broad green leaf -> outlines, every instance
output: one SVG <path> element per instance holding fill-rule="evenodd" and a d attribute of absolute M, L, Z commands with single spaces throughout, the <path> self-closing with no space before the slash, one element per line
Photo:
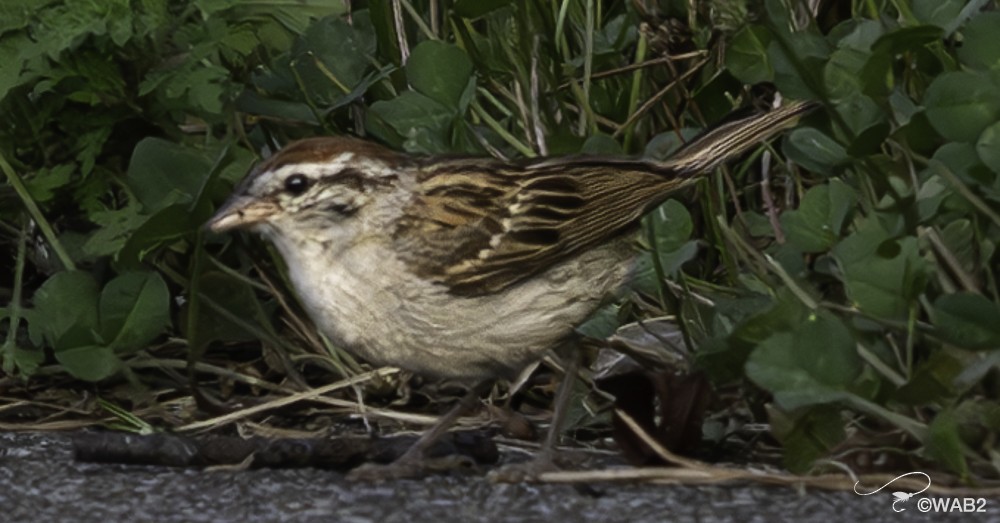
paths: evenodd
<path fill-rule="evenodd" d="M 836 109 L 843 121 L 849 128 L 851 141 L 846 152 L 853 157 L 861 157 L 878 152 L 884 139 L 888 134 L 890 128 L 886 114 L 872 99 L 858 92 L 854 92 L 836 104 Z"/>
<path fill-rule="evenodd" d="M 866 52 L 870 51 L 875 43 L 882 37 L 885 30 L 884 25 L 873 20 L 853 18 L 843 21 L 830 31 L 828 38 L 840 49 L 853 49 Z"/>
<path fill-rule="evenodd" d="M 94 382 L 110 377 L 120 370 L 123 363 L 110 347 L 102 346 L 81 346 L 64 350 L 55 351 L 55 358 L 63 367 L 70 374 L 82 380 Z"/>
<path fill-rule="evenodd" d="M 782 93 L 790 98 L 803 99 L 817 99 L 821 97 L 814 91 L 817 86 L 807 80 L 821 78 L 823 68 L 829 59 L 830 47 L 822 37 L 812 32 L 786 34 L 787 47 L 775 39 L 768 46 L 768 54 L 769 62 L 774 70 L 774 82 Z"/>
<path fill-rule="evenodd" d="M 861 50 L 850 48 L 842 48 L 833 52 L 824 68 L 824 83 L 826 84 L 828 93 L 833 100 L 837 101 L 860 93 L 863 86 L 863 78 L 860 72 L 869 61 L 870 53 Z"/>
<path fill-rule="evenodd" d="M 896 83 L 893 77 L 893 65 L 899 55 L 918 51 L 929 44 L 940 41 L 943 31 L 940 27 L 928 25 L 901 27 L 885 34 L 881 37 L 871 46 L 869 59 L 860 73 L 860 77 L 863 87 L 863 92 L 871 96 L 881 96 L 888 92 Z"/>
<path fill-rule="evenodd" d="M 924 442 L 927 454 L 940 463 L 944 464 L 963 479 L 967 478 L 969 471 L 965 456 L 965 446 L 959 433 L 959 427 L 954 412 L 949 408 L 938 413 L 928 427 L 927 441 Z"/>
<path fill-rule="evenodd" d="M 170 324 L 169 303 L 169 292 L 165 283 L 159 274 L 154 272 L 130 272 L 117 277 L 107 284 L 101 294 L 99 307 L 102 338 L 115 351 L 132 351 L 142 348 L 162 332 Z"/>
<path fill-rule="evenodd" d="M 774 70 L 768 58 L 768 47 L 773 39 L 770 31 L 765 27 L 757 25 L 749 25 L 741 29 L 733 38 L 726 50 L 726 68 L 744 84 L 755 84 L 773 80 Z"/>
<path fill-rule="evenodd" d="M 610 136 L 603 133 L 595 133 L 587 138 L 581 147 L 580 153 L 591 155 L 623 155 L 621 145 Z"/>
<path fill-rule="evenodd" d="M 403 147 L 409 152 L 434 153 L 442 153 L 447 151 L 446 132 L 454 116 L 454 111 L 428 97 L 413 91 L 405 91 L 390 101 L 380 101 L 372 104 L 366 117 L 366 129 L 383 140 Z"/>
<path fill-rule="evenodd" d="M 922 291 L 926 281 L 926 261 L 919 255 L 916 237 L 892 239 L 875 219 L 868 219 L 852 234 L 839 243 L 831 252 L 840 265 L 848 296 L 858 307 L 871 314 L 888 319 L 902 320 L 907 318 L 910 305 Z"/>
<path fill-rule="evenodd" d="M 316 114 L 305 102 L 295 102 L 276 99 L 272 97 L 265 97 L 250 90 L 244 90 L 235 101 L 238 110 L 251 114 L 265 117 L 278 118 L 286 121 L 303 123 L 309 125 L 317 126 L 320 124 Z"/>
<path fill-rule="evenodd" d="M 975 69 L 1000 69 L 1000 48 L 997 44 L 997 37 L 1000 33 L 1000 12 L 993 11 L 979 14 L 969 21 L 962 30 L 963 38 L 962 45 L 958 49 L 958 56 L 965 65 Z"/>
<path fill-rule="evenodd" d="M 924 102 L 928 118 L 935 129 L 946 139 L 958 142 L 971 142 L 977 140 L 984 129 L 993 124 L 1000 118 L 1000 88 L 985 74 L 966 71 L 945 73 L 936 77 L 927 90 Z"/>
<path fill-rule="evenodd" d="M 825 174 L 832 174 L 837 167 L 847 162 L 849 157 L 844 147 L 827 135 L 816 129 L 808 127 L 794 129 L 784 142 L 782 149 L 788 157 L 809 170 Z"/>
<path fill-rule="evenodd" d="M 34 294 L 34 310 L 39 321 L 30 322 L 30 327 L 36 332 L 40 331 L 48 345 L 57 351 L 95 342 L 95 334 L 98 330 L 98 285 L 91 274 L 79 271 L 63 271 L 55 274 L 43 283 Z"/>
<path fill-rule="evenodd" d="M 860 373 L 862 364 L 857 354 L 854 341 L 849 331 L 840 320 L 828 312 L 821 311 L 811 315 L 791 332 L 780 332 L 766 339 L 754 350 L 746 364 L 746 375 L 757 384 L 773 393 L 776 401 L 783 408 L 790 409 L 818 403 L 825 403 L 842 399 L 847 395 L 846 389 L 853 383 Z"/>
<path fill-rule="evenodd" d="M 976 186 L 989 186 L 997 179 L 997 175 L 981 161 L 976 147 L 968 143 L 946 143 L 935 151 L 929 173 L 935 173 L 937 168 L 946 168 L 953 174 L 960 178 L 964 183 Z M 987 156 L 991 156 L 992 152 L 986 152 Z M 935 163 L 941 163 L 937 167 Z"/>
<path fill-rule="evenodd" d="M 357 20 L 354 26 L 339 17 L 328 17 L 312 24 L 294 46 L 291 55 L 296 83 L 300 82 L 310 100 L 316 103 L 329 105 L 348 95 L 362 83 L 372 66 L 371 58 L 376 50 L 375 37 L 366 18 Z"/>
<path fill-rule="evenodd" d="M 141 268 L 140 263 L 151 252 L 164 245 L 169 244 L 190 234 L 208 218 L 208 214 L 201 206 L 195 211 L 190 210 L 187 204 L 179 204 L 167 207 L 146 218 L 137 227 L 118 250 L 115 260 L 118 270 L 137 270 Z"/>
<path fill-rule="evenodd" d="M 619 305 L 613 304 L 609 304 L 599 309 L 588 318 L 585 322 L 578 326 L 575 330 L 582 335 L 595 339 L 604 339 L 613 334 L 619 325 L 618 316 Z"/>
<path fill-rule="evenodd" d="M 940 27 L 945 30 L 945 35 L 949 35 L 959 27 L 963 22 L 976 13 L 991 0 L 912 0 L 912 12 L 920 22 Z"/>
<path fill-rule="evenodd" d="M 892 395 L 892 400 L 911 405 L 924 405 L 946 401 L 954 397 L 956 392 L 954 384 L 963 369 L 963 363 L 947 351 L 932 352 L 929 357 L 919 363 L 908 381 L 896 390 Z"/>
<path fill-rule="evenodd" d="M 844 420 L 837 409 L 819 407 L 788 412 L 769 405 L 768 410 L 771 432 L 783 445 L 783 464 L 794 473 L 808 473 L 815 461 L 842 442 L 846 436 Z"/>
<path fill-rule="evenodd" d="M 679 249 L 689 240 L 693 229 L 693 223 L 689 212 L 685 206 L 676 200 L 671 199 L 658 207 L 648 214 L 646 219 L 651 221 L 655 233 L 656 247 L 659 252 L 666 253 Z"/>
<path fill-rule="evenodd" d="M 942 296 L 935 301 L 931 310 L 932 318 L 940 336 L 948 341 L 964 348 L 981 349 L 1000 349 L 1000 306 L 980 294 L 961 292 Z"/>
<path fill-rule="evenodd" d="M 433 40 L 426 40 L 413 49 L 406 66 L 406 77 L 416 91 L 448 107 L 458 110 L 465 109 L 459 106 L 462 96 L 472 78 L 472 64 L 465 52 L 455 45 Z"/>
<path fill-rule="evenodd" d="M 840 233 L 857 201 L 857 196 L 854 190 L 839 180 L 834 179 L 827 185 L 821 185 L 814 187 L 807 192 L 797 210 L 787 211 L 781 215 L 781 224 L 790 242 L 804 252 L 813 253 L 826 251 L 840 239 Z"/>
<path fill-rule="evenodd" d="M 987 166 L 996 174 L 1000 174 L 1000 120 L 985 129 L 980 136 L 976 144 L 976 150 L 980 159 Z"/>
<path fill-rule="evenodd" d="M 145 138 L 136 145 L 128 167 L 127 182 L 132 191 L 142 204 L 147 214 L 152 214 L 170 205 L 177 203 L 191 204 L 200 192 L 209 174 L 210 162 L 202 152 L 158 138 Z"/>
<path fill-rule="evenodd" d="M 827 94 L 835 101 L 853 96 L 860 92 L 864 84 L 862 72 L 870 59 L 873 45 L 883 32 L 882 25 L 872 20 L 851 19 L 843 22 L 833 29 L 828 38 L 835 41 L 837 49 L 832 52 L 828 61 L 824 68 L 824 82 L 827 87 Z"/>

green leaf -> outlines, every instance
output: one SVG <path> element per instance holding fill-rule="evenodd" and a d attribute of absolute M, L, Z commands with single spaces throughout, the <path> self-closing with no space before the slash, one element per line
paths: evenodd
<path fill-rule="evenodd" d="M 907 404 L 916 406 L 942 402 L 954 397 L 956 392 L 954 383 L 963 370 L 963 362 L 958 360 L 955 356 L 945 351 L 936 351 L 917 365 L 908 381 L 896 390 L 892 395 L 892 400 Z"/>
<path fill-rule="evenodd" d="M 792 332 L 781 332 L 766 339 L 753 351 L 746 365 L 746 374 L 754 382 L 774 394 L 776 403 L 787 410 L 813 404 L 832 402 L 847 397 L 846 389 L 860 374 L 862 363 L 857 354 L 852 336 L 840 320 L 827 311 L 820 311 L 811 315 Z"/>
<path fill-rule="evenodd" d="M 807 310 L 787 287 L 782 287 L 777 291 L 775 300 L 762 303 L 763 297 L 757 296 L 741 301 L 752 310 L 742 311 L 741 315 L 753 312 L 749 317 L 745 317 L 733 331 L 731 335 L 732 340 L 741 344 L 757 345 L 778 332 L 789 332 L 806 320 Z"/>
<path fill-rule="evenodd" d="M 975 227 L 971 221 L 963 218 L 949 223 L 941 230 L 940 236 L 943 243 L 954 256 L 958 270 L 964 271 L 969 280 L 973 280 L 978 270 L 980 245 L 977 245 Z"/>
<path fill-rule="evenodd" d="M 940 296 L 935 302 L 931 311 L 933 321 L 941 337 L 958 346 L 975 349 L 1000 349 L 1000 306 L 980 294 L 962 292 Z"/>
<path fill-rule="evenodd" d="M 936 173 L 938 168 L 946 168 L 952 173 L 957 176 L 965 183 L 985 189 L 991 185 L 998 178 L 989 168 L 980 161 L 977 149 L 974 145 L 967 143 L 953 143 L 945 143 L 934 152 L 929 173 Z M 934 163 L 940 163 L 940 166 L 935 166 Z M 988 151 L 987 156 L 991 155 Z"/>
<path fill-rule="evenodd" d="M 144 138 L 135 147 L 128 167 L 127 182 L 131 190 L 142 204 L 147 214 L 152 214 L 175 203 L 192 203 L 200 192 L 209 174 L 210 162 L 202 152 L 158 138 Z"/>
<path fill-rule="evenodd" d="M 1000 12 L 987 12 L 979 14 L 969 21 L 963 29 L 963 38 L 962 45 L 958 49 L 958 56 L 965 65 L 975 69 L 1000 69 L 1000 48 L 997 44 L 997 36 L 1000 32 Z"/>
<path fill-rule="evenodd" d="M 843 48 L 833 52 L 824 68 L 824 80 L 829 95 L 835 101 L 855 95 L 861 91 L 863 83 L 861 72 L 869 60 L 870 53 L 852 48 Z"/>
<path fill-rule="evenodd" d="M 815 461 L 840 444 L 846 438 L 845 423 L 837 409 L 819 407 L 795 411 L 791 413 L 769 406 L 768 411 L 772 434 L 783 444 L 783 463 L 791 472 L 803 474 L 808 473 Z"/>
<path fill-rule="evenodd" d="M 38 46 L 25 33 L 15 33 L 0 38 L 0 100 L 4 99 L 11 89 L 23 84 L 36 77 L 37 73 L 33 74 L 25 71 L 29 62 L 29 58 L 24 56 L 26 50 Z M 39 57 L 35 57 L 32 61 L 40 65 L 46 62 Z"/>
<path fill-rule="evenodd" d="M 339 17 L 347 12 L 347 5 L 341 0 L 256 0 L 252 2 L 238 0 L 233 2 L 235 15 L 240 19 L 252 20 L 267 16 L 272 17 L 284 26 L 287 30 L 298 34 L 306 30 L 312 20 L 324 17 Z"/>
<path fill-rule="evenodd" d="M 823 252 L 829 249 L 839 240 L 841 231 L 846 223 L 852 209 L 857 203 L 857 196 L 854 190 L 839 180 L 834 179 L 827 185 L 819 185 L 809 190 L 804 197 L 798 210 L 784 212 L 781 216 L 782 227 L 787 234 L 790 242 L 804 252 L 813 253 Z"/>
<path fill-rule="evenodd" d="M 117 351 L 132 351 L 142 348 L 162 332 L 170 324 L 169 303 L 169 292 L 165 283 L 160 275 L 154 272 L 132 272 L 120 275 L 108 283 L 102 291 L 100 299 L 100 325 L 102 337 L 111 348 Z"/>
<path fill-rule="evenodd" d="M 456 13 L 463 17 L 472 19 L 481 17 L 486 14 L 509 5 L 514 2 L 512 0 L 457 0 L 454 5 L 454 9 Z"/>
<path fill-rule="evenodd" d="M 624 154 L 619 143 L 610 136 L 603 133 L 595 133 L 587 138 L 580 149 L 580 153 L 591 155 L 620 155 Z"/>
<path fill-rule="evenodd" d="M 898 55 L 919 51 L 928 45 L 941 40 L 943 31 L 939 27 L 927 25 L 920 26 L 901 27 L 883 35 L 871 46 L 869 59 L 859 75 L 863 86 L 863 92 L 871 96 L 881 96 L 887 93 L 895 83 L 893 66 Z"/>
<path fill-rule="evenodd" d="M 9 31 L 26 27 L 36 14 L 39 8 L 44 7 L 45 2 L 41 2 L 38 0 L 4 0 L 0 5 L 0 35 Z"/>
<path fill-rule="evenodd" d="M 252 288 L 246 282 L 218 272 L 209 272 L 201 276 L 200 289 L 202 296 L 210 299 L 235 317 L 258 324 L 266 319 L 258 318 L 260 306 Z M 217 340 L 226 342 L 251 341 L 255 339 L 253 333 L 203 303 L 197 318 L 198 337 L 203 344 Z M 187 335 L 188 326 L 184 324 L 182 332 Z M 180 317 L 186 319 L 187 315 L 182 313 Z"/>
<path fill-rule="evenodd" d="M 662 253 L 671 252 L 683 246 L 690 238 L 693 231 L 693 224 L 690 213 L 683 204 L 675 200 L 671 199 L 658 207 L 647 215 L 647 219 L 651 221 L 654 229 L 654 234 L 656 241 L 656 249 Z"/>
<path fill-rule="evenodd" d="M 75 377 L 86 381 L 95 382 L 112 376 L 122 368 L 122 362 L 110 347 L 102 346 L 82 346 L 63 350 L 59 350 L 54 353 L 56 360 L 62 365 L 65 370 Z"/>
<path fill-rule="evenodd" d="M 946 139 L 958 142 L 971 142 L 978 139 L 983 130 L 1000 119 L 1000 88 L 985 74 L 966 71 L 945 73 L 936 77 L 927 90 L 924 102 L 928 118 L 935 129 Z"/>
<path fill-rule="evenodd" d="M 822 78 L 822 71 L 829 58 L 830 47 L 820 35 L 811 32 L 785 34 L 788 47 L 783 46 L 776 38 L 768 45 L 768 59 L 774 70 L 774 82 L 782 93 L 789 97 L 799 99 L 816 99 L 821 97 L 815 92 L 813 83 L 807 80 Z"/>
<path fill-rule="evenodd" d="M 912 7 L 913 14 L 920 22 L 944 28 L 946 36 L 954 31 L 967 19 L 981 9 L 986 4 L 991 0 L 913 0 Z"/>
<path fill-rule="evenodd" d="M 746 84 L 754 84 L 774 80 L 774 70 L 768 58 L 768 48 L 773 37 L 770 31 L 765 27 L 757 25 L 750 25 L 743 28 L 734 36 L 726 51 L 726 67 L 737 79 Z"/>
<path fill-rule="evenodd" d="M 472 78 L 472 64 L 465 52 L 455 45 L 435 40 L 426 40 L 413 49 L 406 66 L 406 76 L 413 88 L 420 93 L 448 107 L 459 110 L 462 96 Z"/>
<path fill-rule="evenodd" d="M 34 375 L 45 360 L 45 352 L 40 349 L 27 349 L 17 346 L 13 346 L 11 352 L 12 359 L 23 376 L 30 376 Z"/>
<path fill-rule="evenodd" d="M 1000 174 L 1000 121 L 991 125 L 984 130 L 980 136 L 976 144 L 976 150 L 980 159 L 987 166 L 995 173 Z"/>
<path fill-rule="evenodd" d="M 618 306 L 614 304 L 609 304 L 599 309 L 574 330 L 583 335 L 595 339 L 604 339 L 615 333 L 616 330 L 619 325 L 618 316 Z"/>
<path fill-rule="evenodd" d="M 862 223 L 858 230 L 843 240 L 833 249 L 832 253 L 840 265 L 848 297 L 865 312 L 888 319 L 903 320 L 908 317 L 910 304 L 922 291 L 926 283 L 926 262 L 919 254 L 916 237 L 907 237 L 892 239 L 875 219 L 868 219 Z"/>
<path fill-rule="evenodd" d="M 881 24 L 871 20 L 850 19 L 838 24 L 828 35 L 828 39 L 836 39 L 837 49 L 832 52 L 823 72 L 824 82 L 827 86 L 827 94 L 835 101 L 853 96 L 859 93 L 865 82 L 865 78 L 862 72 L 870 60 L 874 44 L 882 34 L 883 28 Z"/>
<path fill-rule="evenodd" d="M 40 331 L 48 345 L 57 351 L 82 345 L 94 343 L 98 325 L 98 285 L 89 273 L 78 271 L 64 271 L 55 274 L 43 283 L 34 294 L 34 312 L 41 321 L 32 322 L 30 326 L 36 333 Z"/>
<path fill-rule="evenodd" d="M 89 218 L 100 227 L 91 234 L 82 247 L 83 253 L 92 259 L 104 256 L 111 256 L 116 255 L 129 239 L 134 236 L 134 232 L 144 224 L 147 218 L 139 214 L 139 205 L 130 201 L 125 207 L 118 209 L 108 209 L 91 213 Z"/>
<path fill-rule="evenodd" d="M 392 100 L 373 103 L 366 117 L 366 129 L 381 139 L 390 143 L 402 146 L 408 151 L 426 153 L 442 153 L 448 150 L 446 134 L 454 115 L 454 111 L 428 97 L 413 91 L 405 91 Z"/>
<path fill-rule="evenodd" d="M 890 128 L 886 114 L 871 98 L 860 93 L 856 92 L 836 104 L 836 109 L 849 128 L 851 141 L 847 149 L 848 154 L 855 157 L 861 157 L 878 152 L 884 139 L 888 134 Z"/>
<path fill-rule="evenodd" d="M 255 115 L 280 119 L 293 122 L 301 122 L 308 125 L 318 126 L 320 123 L 315 112 L 305 102 L 298 102 L 286 101 L 264 96 L 250 90 L 244 90 L 236 100 L 236 106 L 238 110 Z"/>
<path fill-rule="evenodd" d="M 43 168 L 36 172 L 32 177 L 25 180 L 25 184 L 31 196 L 35 201 L 40 203 L 50 201 L 58 191 L 60 189 L 69 184 L 73 174 L 76 172 L 76 165 L 72 163 L 60 164 L 50 168 Z"/>
<path fill-rule="evenodd" d="M 141 262 L 149 253 L 162 246 L 173 242 L 194 231 L 197 227 L 201 226 L 208 217 L 201 207 L 196 211 L 192 211 L 185 205 L 173 205 L 163 209 L 141 222 L 118 250 L 115 260 L 119 269 L 127 269 L 138 270 Z"/>
<path fill-rule="evenodd" d="M 783 151 L 788 157 L 809 170 L 829 175 L 833 173 L 835 168 L 850 160 L 844 147 L 827 135 L 816 129 L 807 127 L 794 129 L 783 143 Z"/>
<path fill-rule="evenodd" d="M 372 57 L 376 51 L 376 41 L 367 18 L 360 18 L 352 25 L 338 17 L 328 17 L 310 25 L 292 49 L 292 65 L 307 94 L 316 103 L 327 105 L 335 104 L 363 82 L 372 66 Z"/>
<path fill-rule="evenodd" d="M 927 439 L 924 443 L 927 454 L 937 461 L 944 464 L 963 479 L 967 478 L 969 473 L 964 454 L 965 446 L 959 434 L 959 427 L 954 412 L 949 409 L 938 413 L 928 427 Z"/>

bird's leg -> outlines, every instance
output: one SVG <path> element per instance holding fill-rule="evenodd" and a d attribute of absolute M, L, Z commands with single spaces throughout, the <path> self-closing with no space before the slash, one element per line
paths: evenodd
<path fill-rule="evenodd" d="M 430 428 L 423 433 L 420 437 L 404 454 L 391 463 L 386 465 L 371 463 L 357 467 L 348 474 L 348 479 L 363 481 L 383 481 L 393 479 L 420 478 L 434 472 L 471 466 L 470 458 L 466 456 L 454 455 L 436 459 L 431 459 L 426 456 L 426 452 L 452 427 L 458 418 L 474 406 L 481 395 L 491 387 L 493 380 L 483 380 L 471 388 L 459 402 Z"/>
<path fill-rule="evenodd" d="M 559 385 L 554 399 L 553 416 L 541 450 L 531 461 L 504 466 L 490 473 L 490 479 L 496 482 L 516 482 L 529 481 L 535 479 L 543 472 L 558 470 L 555 460 L 559 438 L 569 405 L 569 401 L 580 363 L 581 353 L 574 347 L 569 347 L 568 354 L 564 354 L 563 360 L 566 364 L 563 377 Z"/>

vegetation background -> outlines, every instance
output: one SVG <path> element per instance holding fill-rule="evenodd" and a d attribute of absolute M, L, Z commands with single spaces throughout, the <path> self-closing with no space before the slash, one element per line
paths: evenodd
<path fill-rule="evenodd" d="M 646 218 L 647 267 L 629 300 L 604 309 L 582 330 L 600 339 L 618 332 L 617 344 L 648 361 L 669 361 L 681 346 L 683 365 L 708 380 L 715 394 L 692 420 L 700 453 L 737 439 L 745 453 L 780 444 L 785 467 L 806 474 L 834 467 L 941 470 L 974 485 L 1000 476 L 1000 300 L 996 273 L 1000 230 L 1000 13 L 992 0 L 527 0 L 178 0 L 3 0 L 0 5 L 0 311 L 0 427 L 65 428 L 100 422 L 136 430 L 204 428 L 206 414 L 244 401 L 263 401 L 334 382 L 312 404 L 331 413 L 357 412 L 353 397 L 364 383 L 375 415 L 393 417 L 380 377 L 315 335 L 289 294 L 274 254 L 252 237 L 208 237 L 199 227 L 255 161 L 297 137 L 353 133 L 413 153 L 468 153 L 510 157 L 585 153 L 663 157 L 692 135 L 739 106 L 759 103 L 776 90 L 784 98 L 820 100 L 826 106 L 783 139 L 708 177 L 697 192 L 666 204 Z M 683 342 L 640 344 L 629 333 L 639 319 Z M 576 416 L 576 427 L 607 425 L 607 410 L 592 408 Z M 768 435 L 743 436 L 760 423 L 769 423 Z"/>

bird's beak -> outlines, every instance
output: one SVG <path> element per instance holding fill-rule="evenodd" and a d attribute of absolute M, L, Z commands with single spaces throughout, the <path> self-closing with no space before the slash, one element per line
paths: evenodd
<path fill-rule="evenodd" d="M 264 221 L 269 217 L 280 210 L 275 203 L 269 201 L 256 199 L 244 196 L 233 196 L 225 203 L 205 225 L 211 232 L 220 233 L 241 228 L 246 228 Z"/>

